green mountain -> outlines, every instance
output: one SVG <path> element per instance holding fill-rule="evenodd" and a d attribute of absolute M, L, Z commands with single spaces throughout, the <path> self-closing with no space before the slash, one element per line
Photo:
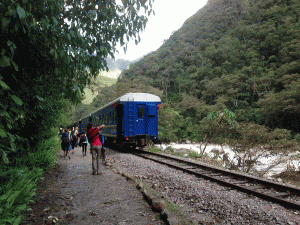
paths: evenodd
<path fill-rule="evenodd" d="M 111 58 L 107 58 L 107 65 L 109 69 L 109 71 L 120 70 L 120 71 L 124 71 L 132 62 L 128 60 L 120 59 L 116 60 Z"/>
<path fill-rule="evenodd" d="M 127 90 L 137 90 L 139 84 L 147 87 L 161 96 L 165 104 L 173 114 L 181 117 L 186 127 L 190 120 L 195 124 L 210 112 L 220 110 L 228 109 L 236 113 L 238 121 L 249 121 L 266 125 L 272 128 L 285 128 L 296 132 L 300 132 L 300 44 L 300 26 L 299 22 L 300 4 L 299 0 L 209 0 L 206 6 L 201 9 L 194 15 L 185 21 L 182 27 L 171 35 L 169 39 L 157 50 L 147 55 L 139 61 L 130 65 L 129 69 L 123 71 L 117 85 L 127 86 Z"/>

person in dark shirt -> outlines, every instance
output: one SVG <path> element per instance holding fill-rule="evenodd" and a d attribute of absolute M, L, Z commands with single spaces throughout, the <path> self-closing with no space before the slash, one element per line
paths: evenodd
<path fill-rule="evenodd" d="M 62 135 L 61 140 L 62 148 L 64 152 L 64 158 L 65 160 L 68 154 L 69 158 L 70 159 L 71 159 L 70 154 L 71 149 L 71 145 L 69 137 L 69 133 L 68 128 Z"/>
<path fill-rule="evenodd" d="M 80 137 L 79 146 L 80 146 L 82 147 L 83 157 L 86 156 L 87 144 L 87 138 L 85 133 L 83 132 Z"/>

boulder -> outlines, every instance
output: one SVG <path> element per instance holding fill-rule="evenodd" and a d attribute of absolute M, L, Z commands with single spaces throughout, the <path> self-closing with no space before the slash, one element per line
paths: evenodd
<path fill-rule="evenodd" d="M 211 153 L 218 154 L 220 153 L 219 149 L 213 148 L 211 151 Z"/>
<path fill-rule="evenodd" d="M 152 207 L 154 211 L 161 212 L 165 210 L 166 208 L 167 207 L 165 202 L 161 200 L 159 201 L 156 200 L 152 202 Z"/>

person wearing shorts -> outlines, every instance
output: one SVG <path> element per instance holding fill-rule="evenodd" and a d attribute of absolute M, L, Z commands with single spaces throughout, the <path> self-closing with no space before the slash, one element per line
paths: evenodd
<path fill-rule="evenodd" d="M 61 137 L 62 149 L 64 152 L 64 158 L 65 160 L 68 155 L 69 159 L 71 159 L 70 155 L 71 151 L 71 143 L 69 137 L 68 128 L 62 135 Z"/>

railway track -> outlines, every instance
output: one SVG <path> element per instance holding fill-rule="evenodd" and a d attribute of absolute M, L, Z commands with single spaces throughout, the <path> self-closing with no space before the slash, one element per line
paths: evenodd
<path fill-rule="evenodd" d="M 205 178 L 231 188 L 256 196 L 265 200 L 280 204 L 288 208 L 300 210 L 300 189 L 273 182 L 271 181 L 234 172 L 218 168 L 208 165 L 191 161 L 157 153 L 150 152 L 142 150 L 134 151 L 133 154 L 168 166 L 197 176 Z"/>

